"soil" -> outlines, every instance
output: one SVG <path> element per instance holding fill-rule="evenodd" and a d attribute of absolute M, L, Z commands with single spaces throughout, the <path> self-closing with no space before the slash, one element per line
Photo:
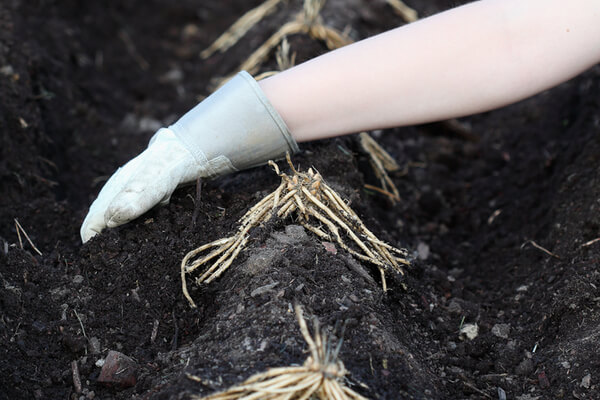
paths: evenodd
<path fill-rule="evenodd" d="M 143 149 L 156 128 L 170 123 L 208 93 L 210 79 L 230 73 L 300 6 L 298 1 L 287 2 L 229 51 L 201 62 L 198 54 L 243 13 L 261 2 L 256 0 L 79 2 L 74 0 L 1 1 L 0 5 L 0 398 L 5 399 L 147 399 L 187 398 L 224 389 L 266 368 L 302 363 L 308 355 L 292 309 L 296 301 L 328 327 L 347 322 L 340 356 L 349 372 L 346 384 L 370 399 L 599 399 L 600 281 L 600 233 L 600 68 L 596 66 L 575 79 L 514 106 L 457 121 L 374 132 L 374 137 L 404 168 L 392 175 L 403 200 L 395 206 L 363 184 L 377 184 L 354 135 L 305 145 L 293 161 L 303 169 L 315 166 L 381 240 L 407 248 L 414 260 L 405 277 L 388 274 L 389 291 L 383 294 L 378 271 L 337 247 L 335 252 L 289 219 L 253 229 L 248 246 L 219 280 L 190 291 L 199 308 L 191 309 L 181 293 L 179 267 L 182 256 L 199 245 L 230 234 L 246 209 L 278 186 L 278 177 L 266 166 L 203 183 L 199 199 L 193 186 L 177 190 L 168 206 L 156 208 L 132 223 L 103 233 L 85 245 L 80 244 L 79 227 L 92 200 L 113 171 Z M 402 24 L 383 1 L 330 0 L 322 13 L 325 21 L 359 39 Z M 125 387 L 100 383 L 100 365 L 112 349 L 131 357 L 138 368 L 134 386 Z M 300 35 L 289 38 L 299 62 L 327 51 L 324 46 Z M 456 1 L 406 1 L 424 16 L 455 6 Z M 479 332 L 472 339 L 460 332 L 476 324 Z M 81 383 L 74 382 L 72 366 L 77 365 Z M 16 231 L 17 219 L 30 239 Z"/>

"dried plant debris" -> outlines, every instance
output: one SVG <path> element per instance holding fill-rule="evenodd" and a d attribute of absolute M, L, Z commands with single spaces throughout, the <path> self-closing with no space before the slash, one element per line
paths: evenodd
<path fill-rule="evenodd" d="M 295 65 L 296 53 L 290 51 L 290 46 L 288 41 L 286 37 L 284 37 L 281 44 L 278 49 L 276 55 L 276 59 L 279 70 L 283 71 L 292 67 Z"/>
<path fill-rule="evenodd" d="M 279 71 L 268 71 L 260 74 L 255 77 L 257 81 L 264 79 L 268 77 L 276 74 L 281 71 L 283 71 L 292 67 L 295 65 L 296 54 L 295 52 L 291 52 L 289 43 L 286 36 L 284 37 L 276 53 L 276 59 Z"/>
<path fill-rule="evenodd" d="M 326 0 L 303 0 L 303 9 L 271 36 L 240 65 L 236 72 L 244 70 L 254 75 L 259 71 L 261 65 L 268 57 L 273 48 L 279 45 L 285 37 L 295 34 L 307 34 L 316 40 L 323 41 L 330 50 L 337 49 L 353 42 L 346 34 L 324 24 L 320 13 L 325 4 Z M 281 0 L 268 0 L 249 11 L 238 20 L 207 48 L 200 53 L 201 58 L 205 59 L 217 52 L 223 53 L 238 42 L 247 32 L 264 18 L 274 12 Z M 418 18 L 417 12 L 399 0 L 386 0 L 393 10 L 407 22 L 415 22 Z M 236 73 L 225 77 L 215 79 L 212 86 L 216 88 L 222 85 Z M 272 72 L 264 75 L 258 75 L 257 80 L 274 74 Z"/>
<path fill-rule="evenodd" d="M 191 396 L 197 400 L 234 400 L 238 399 L 287 400 L 313 399 L 324 400 L 368 400 L 345 385 L 345 379 L 347 372 L 342 361 L 337 358 L 342 344 L 341 338 L 335 344 L 325 331 L 320 329 L 318 318 L 313 319 L 313 334 L 310 333 L 303 315 L 302 307 L 296 305 L 295 310 L 301 332 L 309 347 L 310 355 L 302 366 L 293 366 L 269 369 L 265 372 L 254 375 L 241 384 L 222 392 L 205 397 Z"/>
<path fill-rule="evenodd" d="M 392 7 L 396 14 L 403 18 L 408 23 L 416 21 L 418 19 L 418 15 L 417 11 L 411 8 L 404 3 L 400 0 L 386 0 L 388 4 Z"/>
<path fill-rule="evenodd" d="M 400 198 L 398 190 L 388 174 L 388 172 L 394 172 L 399 170 L 400 168 L 394 159 L 366 132 L 359 133 L 361 147 L 368 155 L 371 166 L 380 182 L 382 187 L 378 188 L 371 185 L 365 185 L 366 188 L 375 190 L 387 196 L 394 204 L 400 201 Z"/>
<path fill-rule="evenodd" d="M 217 52 L 223 53 L 238 42 L 247 32 L 265 17 L 274 12 L 277 6 L 283 0 L 268 0 L 246 13 L 241 17 L 228 29 L 220 36 L 207 48 L 200 53 L 200 58 L 205 59 Z"/>
<path fill-rule="evenodd" d="M 248 59 L 239 66 L 238 71 L 244 70 L 251 74 L 257 73 L 261 65 L 268 57 L 272 49 L 279 45 L 286 36 L 297 34 L 307 34 L 311 37 L 317 40 L 323 41 L 329 49 L 335 49 L 343 46 L 352 43 L 352 40 L 342 33 L 331 27 L 324 25 L 320 13 L 325 3 L 325 0 L 304 0 L 303 9 L 291 20 L 285 24 L 248 57 Z M 237 22 L 225 34 L 227 40 L 223 39 L 222 43 L 231 43 L 235 37 L 235 41 L 239 40 L 247 31 L 240 28 L 233 30 L 238 23 Z M 217 51 L 226 51 L 221 49 L 223 45 L 216 45 L 214 44 L 203 52 L 203 54 L 211 54 Z M 214 83 L 218 86 L 227 81 L 231 76 L 219 79 Z M 241 27 L 245 28 L 247 24 L 240 24 Z"/>
<path fill-rule="evenodd" d="M 359 259 L 372 263 L 379 268 L 382 280 L 383 290 L 388 290 L 384 272 L 388 270 L 403 274 L 402 264 L 409 265 L 406 250 L 396 248 L 378 239 L 364 224 L 356 214 L 336 192 L 326 184 L 321 175 L 311 168 L 306 172 L 298 172 L 292 164 L 288 153 L 287 160 L 292 172 L 291 176 L 281 172 L 274 162 L 268 162 L 282 179 L 279 187 L 256 204 L 240 219 L 240 225 L 236 234 L 230 237 L 219 239 L 189 252 L 182 261 L 181 266 L 182 289 L 185 296 L 193 307 L 196 307 L 187 290 L 186 277 L 204 265 L 213 262 L 196 280 L 196 284 L 209 283 L 220 276 L 230 265 L 247 243 L 250 230 L 269 220 L 274 216 L 283 219 L 293 215 L 298 223 L 322 239 L 337 242 L 339 246 Z M 208 254 L 201 254 L 212 248 Z"/>

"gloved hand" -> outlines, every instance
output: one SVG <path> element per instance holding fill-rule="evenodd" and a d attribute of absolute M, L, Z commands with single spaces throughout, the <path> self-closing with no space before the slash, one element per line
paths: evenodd
<path fill-rule="evenodd" d="M 247 72 L 240 72 L 225 85 L 199 104 L 169 128 L 162 128 L 152 138 L 147 149 L 115 172 L 102 189 L 90 208 L 79 232 L 84 243 L 107 227 L 112 228 L 133 220 L 159 203 L 167 203 L 177 186 L 201 178 L 213 178 L 236 171 L 263 164 L 269 160 L 283 158 L 287 152 L 294 153 L 298 151 L 298 147 L 281 118 L 271 105 L 254 79 Z"/>

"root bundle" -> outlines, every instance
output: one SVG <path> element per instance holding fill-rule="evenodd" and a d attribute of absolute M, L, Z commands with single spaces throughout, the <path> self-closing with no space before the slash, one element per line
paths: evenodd
<path fill-rule="evenodd" d="M 189 252 L 182 261 L 181 268 L 182 290 L 192 307 L 196 307 L 187 290 L 186 276 L 213 260 L 212 264 L 195 280 L 197 284 L 210 283 L 228 269 L 241 250 L 245 247 L 251 229 L 271 219 L 273 215 L 282 219 L 294 215 L 297 222 L 323 240 L 334 241 L 342 248 L 357 258 L 376 265 L 380 271 L 384 291 L 387 290 L 385 275 L 385 269 L 404 274 L 401 264 L 409 265 L 406 250 L 396 248 L 378 239 L 364 224 L 356 214 L 336 192 L 326 184 L 321 175 L 311 168 L 306 172 L 298 172 L 292 164 L 288 153 L 287 160 L 292 172 L 291 176 L 281 172 L 274 162 L 269 162 L 281 179 L 281 183 L 277 189 L 254 205 L 240 220 L 240 227 L 235 235 L 214 241 Z M 348 239 L 354 244 L 351 248 L 347 243 Z M 200 255 L 210 249 L 214 249 L 207 254 Z"/>
<path fill-rule="evenodd" d="M 296 34 L 307 34 L 316 40 L 323 41 L 329 49 L 335 49 L 351 43 L 353 41 L 334 28 L 324 25 L 321 17 L 320 12 L 326 0 L 304 0 L 303 8 L 293 19 L 286 23 L 277 31 L 273 34 L 238 67 L 238 71 L 244 70 L 253 75 L 257 73 L 261 65 L 269 56 L 272 50 L 280 44 L 285 37 Z M 277 5 L 271 3 L 275 0 L 269 0 L 246 14 L 208 48 L 201 53 L 202 58 L 208 57 L 216 51 L 223 52 L 236 42 L 255 24 Z M 216 87 L 229 80 L 230 76 L 215 81 Z"/>
<path fill-rule="evenodd" d="M 389 176 L 387 172 L 394 172 L 399 170 L 400 168 L 394 159 L 366 132 L 362 132 L 359 136 L 361 146 L 368 155 L 371 166 L 380 182 L 382 187 L 381 189 L 370 185 L 365 185 L 365 187 L 375 190 L 387 196 L 393 204 L 401 200 L 400 198 L 398 190 Z"/>
<path fill-rule="evenodd" d="M 281 43 L 287 36 L 297 34 L 306 34 L 316 40 L 324 42 L 329 50 L 337 49 L 353 42 L 348 36 L 332 27 L 325 25 L 320 14 L 326 0 L 304 0 L 302 10 L 273 34 L 240 65 L 236 72 L 244 70 L 253 75 L 259 71 L 261 65 L 268 57 L 271 51 Z M 200 58 L 205 59 L 217 52 L 222 53 L 226 51 L 238 42 L 244 35 L 264 18 L 274 12 L 281 0 L 266 0 L 266 1 L 243 15 L 208 47 L 200 53 Z M 400 0 L 385 0 L 395 13 L 400 16 L 407 22 L 412 22 L 418 20 L 418 15 L 416 11 L 408 6 Z M 219 87 L 235 74 L 214 80 L 213 87 Z M 263 78 L 272 74 L 259 76 Z"/>
<path fill-rule="evenodd" d="M 293 366 L 269 369 L 265 372 L 254 375 L 241 384 L 222 392 L 205 397 L 192 397 L 197 400 L 234 400 L 238 399 L 285 400 L 297 399 L 342 400 L 368 400 L 344 384 L 344 379 L 347 373 L 343 363 L 338 357 L 342 342 L 341 338 L 335 346 L 330 338 L 320 328 L 318 319 L 314 317 L 313 336 L 309 331 L 300 306 L 296 305 L 295 310 L 301 332 L 309 347 L 310 355 L 302 366 Z"/>

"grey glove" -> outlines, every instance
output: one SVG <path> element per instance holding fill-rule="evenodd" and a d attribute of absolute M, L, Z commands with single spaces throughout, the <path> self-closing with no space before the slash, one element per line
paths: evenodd
<path fill-rule="evenodd" d="M 274 109 L 256 82 L 247 72 L 242 71 L 222 87 L 191 110 L 169 128 L 162 128 L 152 138 L 147 149 L 115 172 L 102 189 L 90 208 L 81 228 L 81 238 L 84 243 L 107 227 L 112 228 L 133 220 L 159 203 L 166 203 L 177 186 L 193 181 L 200 177 L 213 178 L 236 171 L 263 164 L 272 159 L 281 159 L 287 152 L 294 153 L 298 151 L 298 147 L 282 119 Z"/>

